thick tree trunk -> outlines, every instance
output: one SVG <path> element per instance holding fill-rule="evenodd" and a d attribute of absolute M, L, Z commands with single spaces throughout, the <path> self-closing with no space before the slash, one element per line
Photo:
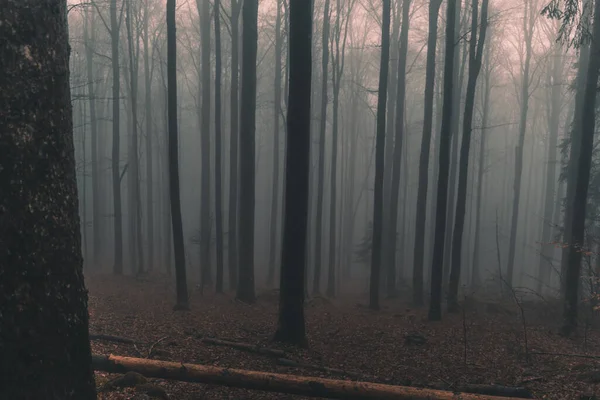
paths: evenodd
<path fill-rule="evenodd" d="M 269 261 L 267 283 L 268 286 L 272 286 L 275 278 L 275 267 L 277 260 L 277 248 L 279 225 L 278 221 L 279 213 L 279 191 L 280 153 L 280 120 L 281 106 L 282 58 L 283 36 L 281 30 L 281 0 L 277 0 L 277 12 L 275 28 L 275 67 L 274 90 L 273 123 L 273 142 L 274 144 L 273 153 L 271 208 L 270 216 Z"/>
<path fill-rule="evenodd" d="M 0 399 L 42 399 L 91 400 L 96 398 L 88 333 L 87 292 L 84 285 L 74 150 L 71 100 L 69 82 L 69 52 L 66 1 L 9 0 L 3 2 L 0 17 L 0 102 L 3 106 L 0 112 L 0 210 L 0 263 L 2 274 L 0 289 L 0 371 Z"/>
<path fill-rule="evenodd" d="M 228 217 L 228 270 L 229 286 L 232 291 L 237 287 L 239 266 L 238 253 L 239 249 L 238 240 L 238 218 L 239 214 L 238 195 L 238 177 L 239 171 L 238 154 L 239 146 L 238 142 L 239 136 L 239 31 L 239 18 L 242 2 L 242 0 L 232 0 L 231 21 L 231 82 L 230 105 L 230 169 L 229 192 Z"/>
<path fill-rule="evenodd" d="M 441 0 L 432 0 L 429 4 L 429 25 L 426 62 L 426 76 L 424 102 L 424 118 L 419 165 L 419 173 L 416 216 L 413 279 L 413 303 L 417 306 L 423 306 L 423 273 L 427 208 L 427 198 L 429 175 L 429 165 L 433 119 L 434 86 L 435 82 L 435 64 L 438 27 L 437 23 Z"/>
<path fill-rule="evenodd" d="M 240 259 L 244 261 L 240 265 L 237 298 L 241 301 L 252 304 L 255 300 L 254 275 L 254 231 L 255 209 L 255 173 L 256 89 L 256 69 L 258 32 L 257 28 L 258 8 L 258 0 L 245 0 L 242 9 L 243 31 L 242 81 L 241 102 L 242 107 L 240 141 L 240 168 L 241 172 L 240 193 Z"/>
<path fill-rule="evenodd" d="M 390 37 L 390 0 L 383 0 L 381 45 L 382 45 L 380 64 L 377 110 L 376 120 L 375 169 L 373 211 L 373 228 L 371 258 L 370 291 L 370 308 L 375 310 L 379 309 L 379 292 L 380 276 L 382 253 L 382 221 L 384 162 L 385 150 L 385 128 L 386 116 L 387 84 L 389 65 Z"/>
<path fill-rule="evenodd" d="M 451 129 L 453 108 L 454 63 L 455 43 L 454 39 L 456 23 L 456 0 L 448 0 L 446 20 L 446 27 L 444 81 L 442 121 L 439 155 L 439 170 L 437 188 L 435 234 L 431 278 L 431 299 L 429 313 L 429 320 L 435 321 L 441 319 L 442 284 L 446 217 L 446 212 L 448 192 L 448 177 L 449 173 Z"/>
<path fill-rule="evenodd" d="M 329 51 L 328 42 L 329 44 L 330 25 L 330 0 L 325 0 L 322 39 L 322 50 L 321 103 L 319 133 L 319 148 L 318 171 L 317 197 L 316 210 L 315 245 L 315 257 L 313 281 L 313 293 L 317 294 L 320 293 L 320 288 L 322 260 L 322 234 L 323 229 L 322 225 L 324 204 L 323 205 L 325 172 L 325 155 L 326 141 L 325 137 L 326 129 L 328 96 L 327 92 L 328 78 Z"/>
<path fill-rule="evenodd" d="M 176 289 L 176 310 L 189 310 L 184 243 L 181 210 L 179 175 L 178 132 L 177 108 L 176 43 L 176 0 L 167 0 L 166 10 L 167 32 L 167 44 L 168 50 L 167 61 L 168 95 L 168 139 L 169 187 L 172 228 L 175 257 Z"/>
<path fill-rule="evenodd" d="M 305 265 L 308 219 L 310 152 L 310 127 L 312 60 L 311 48 L 312 26 L 312 8 L 309 2 L 302 0 L 291 0 L 290 6 L 289 59 L 290 66 L 287 122 L 287 141 L 285 162 L 286 166 L 285 189 L 283 246 L 280 285 L 280 302 L 278 328 L 275 334 L 275 340 L 301 346 L 306 346 L 305 324 L 304 317 Z"/>
<path fill-rule="evenodd" d="M 463 393 L 457 393 L 432 389 L 425 389 L 402 386 L 396 386 L 366 382 L 359 382 L 338 380 L 245 370 L 224 368 L 195 364 L 186 364 L 129 357 L 93 355 L 93 368 L 100 371 L 116 373 L 124 373 L 130 371 L 134 371 L 148 377 L 177 380 L 189 382 L 212 384 L 249 389 L 281 393 L 302 395 L 311 397 L 337 399 L 376 399 L 449 400 L 453 399 L 472 400 L 501 400 L 501 397 Z M 291 4 L 298 0 L 291 0 Z"/>

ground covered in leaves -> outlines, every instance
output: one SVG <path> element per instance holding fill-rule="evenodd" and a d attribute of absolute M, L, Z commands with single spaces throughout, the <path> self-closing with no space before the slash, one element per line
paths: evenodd
<path fill-rule="evenodd" d="M 444 316 L 443 322 L 427 323 L 426 310 L 411 309 L 403 300 L 385 300 L 382 311 L 374 312 L 365 307 L 366 299 L 357 297 L 332 301 L 319 297 L 308 300 L 306 311 L 309 348 L 305 350 L 285 348 L 270 342 L 276 325 L 277 295 L 275 291 L 259 292 L 257 304 L 248 305 L 235 301 L 233 294 L 219 295 L 192 290 L 190 294 L 191 312 L 173 312 L 174 287 L 170 279 L 158 277 L 135 278 L 98 275 L 88 277 L 86 283 L 90 293 L 90 333 L 120 336 L 135 340 L 136 344 L 122 344 L 99 340 L 92 341 L 93 353 L 140 357 L 179 362 L 338 379 L 357 379 L 389 384 L 456 389 L 466 384 L 491 384 L 526 387 L 537 398 L 562 399 L 600 397 L 600 331 L 589 327 L 577 338 L 566 339 L 557 335 L 557 315 L 550 312 L 546 315 L 532 305 L 510 302 L 493 304 L 480 302 L 467 304 L 461 313 Z M 300 399 L 305 397 L 155 379 L 135 384 L 106 385 L 118 375 L 96 372 L 99 399 Z M 202 342 L 206 337 L 283 349 L 287 358 L 300 363 L 328 367 L 328 371 L 283 366 L 272 356 L 251 353 Z M 589 356 L 575 358 L 573 354 Z"/>

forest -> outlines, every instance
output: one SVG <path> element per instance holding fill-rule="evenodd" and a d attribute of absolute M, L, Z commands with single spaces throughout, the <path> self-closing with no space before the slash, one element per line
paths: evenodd
<path fill-rule="evenodd" d="M 341 399 L 597 399 L 600 391 L 600 156 L 597 150 L 598 81 L 600 72 L 600 0 L 0 0 L 0 399 Z"/>

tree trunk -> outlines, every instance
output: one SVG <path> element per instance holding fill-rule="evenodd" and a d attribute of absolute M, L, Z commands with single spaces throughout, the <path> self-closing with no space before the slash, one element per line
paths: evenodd
<path fill-rule="evenodd" d="M 593 32 L 590 45 L 591 49 L 588 66 L 581 115 L 580 156 L 577 164 L 576 182 L 573 199 L 570 239 L 568 244 L 571 248 L 568 255 L 568 266 L 566 273 L 565 281 L 563 326 L 561 331 L 565 335 L 569 335 L 577 329 L 578 319 L 578 309 L 580 272 L 585 233 L 585 224 L 588 188 L 589 184 L 594 140 L 597 87 L 600 63 L 599 47 L 600 37 L 600 1 L 594 1 Z"/>
<path fill-rule="evenodd" d="M 239 143 L 238 145 L 239 131 L 239 52 L 239 17 L 242 4 L 242 0 L 231 0 L 232 7 L 230 24 L 231 28 L 231 82 L 230 105 L 230 173 L 229 190 L 228 221 L 228 258 L 229 286 L 232 291 L 236 288 L 238 280 L 239 263 L 238 256 L 239 247 L 238 242 L 238 176 L 239 172 L 238 155 Z"/>
<path fill-rule="evenodd" d="M 512 206 L 511 227 L 509 243 L 509 249 L 507 265 L 506 283 L 512 287 L 513 281 L 515 259 L 516 239 L 517 234 L 522 175 L 523 165 L 523 151 L 525 135 L 527 128 L 527 118 L 529 106 L 530 66 L 533 49 L 532 44 L 535 21 L 535 11 L 531 9 L 531 5 L 525 1 L 525 6 L 523 26 L 523 31 L 525 46 L 525 56 L 522 75 L 521 98 L 521 107 L 519 125 L 519 134 L 517 147 L 515 149 L 515 176 L 513 184 L 513 197 Z"/>
<path fill-rule="evenodd" d="M 153 111 L 152 94 L 152 80 L 150 66 L 150 58 L 149 35 L 148 27 L 149 21 L 149 2 L 147 1 L 144 7 L 144 22 L 143 31 L 145 88 L 145 117 L 146 139 L 146 171 L 147 189 L 147 231 L 148 253 L 147 258 L 148 270 L 152 271 L 154 267 L 155 248 L 154 229 L 154 200 L 153 151 L 153 120 L 152 115 Z"/>
<path fill-rule="evenodd" d="M 256 102 L 256 69 L 258 33 L 257 29 L 258 7 L 258 0 L 245 0 L 242 9 L 243 30 L 242 57 L 242 80 L 241 103 L 242 104 L 240 142 L 240 167 L 241 171 L 240 194 L 240 259 L 244 261 L 240 264 L 237 298 L 241 301 L 252 304 L 255 300 L 254 275 L 254 234 L 255 200 L 255 136 L 256 126 L 255 122 Z"/>
<path fill-rule="evenodd" d="M 100 206 L 99 178 L 98 163 L 98 128 L 96 110 L 96 92 L 93 53 L 94 50 L 92 46 L 96 44 L 94 17 L 86 8 L 85 15 L 84 41 L 86 53 L 86 64 L 88 95 L 90 114 L 91 144 L 91 162 L 92 184 L 92 215 L 93 237 L 93 254 L 92 263 L 94 267 L 98 267 L 100 263 L 100 256 L 102 249 L 102 241 L 100 219 L 101 221 Z"/>
<path fill-rule="evenodd" d="M 216 293 L 223 293 L 223 271 L 224 267 L 223 254 L 223 231 L 222 208 L 222 151 L 221 100 L 222 61 L 221 50 L 220 13 L 220 0 L 214 0 L 214 7 L 215 39 L 215 217 L 216 239 Z"/>
<path fill-rule="evenodd" d="M 69 79 L 69 54 L 66 0 L 48 0 L 41 6 L 37 0 L 3 1 L 0 17 L 0 61 L 2 73 L 0 77 L 0 133 L 0 151 L 2 155 L 0 181 L 0 262 L 2 268 L 2 283 L 0 287 L 0 372 L 2 379 L 0 399 L 42 399 L 91 400 L 96 398 L 88 331 L 87 292 L 84 286 L 74 151 L 72 113 Z"/>
<path fill-rule="evenodd" d="M 120 94 L 120 77 L 119 54 L 119 38 L 120 24 L 117 14 L 117 0 L 111 0 L 110 7 L 111 26 L 110 31 L 111 38 L 112 74 L 113 76 L 112 89 L 112 161 L 113 207 L 114 219 L 114 261 L 113 272 L 119 275 L 123 273 L 122 223 L 121 198 L 120 171 L 119 161 L 120 157 L 120 104 L 119 100 Z"/>
<path fill-rule="evenodd" d="M 442 0 L 432 0 L 429 4 L 429 26 L 427 48 L 425 93 L 424 98 L 424 119 L 419 162 L 419 174 L 416 215 L 413 279 L 413 303 L 417 306 L 423 306 L 423 271 L 425 247 L 425 239 L 427 208 L 427 196 L 429 176 L 429 164 L 433 119 L 434 86 L 435 80 L 435 63 L 438 25 L 437 20 Z"/>
<path fill-rule="evenodd" d="M 274 90 L 273 125 L 273 141 L 274 145 L 273 154 L 271 207 L 270 220 L 270 231 L 269 262 L 267 282 L 267 286 L 272 286 L 275 278 L 275 267 L 277 260 L 277 244 L 279 225 L 278 221 L 279 211 L 279 195 L 280 147 L 280 136 L 279 132 L 280 128 L 281 96 L 282 70 L 282 64 L 281 59 L 282 55 L 283 39 L 281 31 L 281 23 L 282 19 L 281 12 L 281 0 L 277 0 L 276 4 L 277 8 L 277 12 L 275 28 L 275 67 Z"/>
<path fill-rule="evenodd" d="M 395 138 L 393 143 L 394 149 L 392 163 L 392 172 L 390 196 L 390 209 L 389 218 L 386 224 L 388 228 L 386 234 L 388 245 L 384 249 L 387 276 L 387 295 L 391 297 L 395 296 L 396 280 L 396 249 L 399 190 L 401 175 L 402 150 L 403 146 L 404 128 L 405 95 L 406 89 L 406 61 L 408 49 L 409 18 L 410 4 L 411 0 L 403 0 L 402 7 L 402 26 L 400 35 L 398 59 L 397 73 L 398 73 L 397 79 L 395 121 Z"/>
<path fill-rule="evenodd" d="M 319 150 L 316 216 L 315 239 L 315 263 L 313 281 L 313 293 L 316 294 L 320 293 L 320 287 L 322 258 L 322 233 L 323 229 L 322 224 L 324 203 L 323 205 L 325 172 L 325 156 L 326 140 L 325 136 L 326 130 L 327 114 L 328 92 L 327 90 L 328 78 L 329 48 L 328 47 L 330 30 L 330 0 L 325 0 L 322 39 L 322 61 L 321 92 L 321 103 L 319 133 Z"/>
<path fill-rule="evenodd" d="M 310 128 L 312 61 L 311 47 L 312 27 L 312 8 L 310 2 L 303 0 L 290 0 L 289 58 L 290 62 L 287 125 L 286 165 L 283 246 L 280 285 L 280 303 L 278 325 L 275 340 L 301 346 L 307 346 L 304 317 L 305 265 L 308 219 L 310 152 Z"/>
<path fill-rule="evenodd" d="M 458 288 L 460 281 L 460 277 L 462 258 L 463 238 L 467 198 L 467 185 L 473 117 L 475 105 L 475 97 L 478 77 L 481 67 L 487 27 L 487 20 L 488 0 L 482 0 L 481 13 L 481 24 L 479 30 L 479 41 L 477 37 L 479 0 L 472 1 L 471 33 L 469 55 L 469 71 L 465 102 L 465 106 L 463 122 L 463 132 L 460 153 L 459 176 L 454 229 L 454 233 L 452 238 L 451 267 L 448 298 L 448 312 L 458 312 Z M 458 136 L 454 139 L 458 140 Z"/>
<path fill-rule="evenodd" d="M 492 396 L 463 393 L 456 393 L 440 390 L 388 385 L 375 383 L 338 380 L 236 369 L 224 368 L 195 364 L 184 364 L 172 362 L 129 357 L 93 355 L 93 365 L 95 370 L 116 373 L 134 371 L 148 377 L 219 385 L 272 392 L 301 395 L 312 397 L 336 399 L 376 399 L 449 400 L 453 399 L 472 400 L 500 400 L 504 398 Z M 296 1 L 291 0 L 290 6 Z"/>
<path fill-rule="evenodd" d="M 167 62 L 168 88 L 168 119 L 169 175 L 171 216 L 175 257 L 176 289 L 177 298 L 175 310 L 185 310 L 189 309 L 186 272 L 184 242 L 181 211 L 179 175 L 178 132 L 177 107 L 176 44 L 176 0 L 167 0 L 166 10 L 167 30 L 167 45 L 168 49 Z"/>
<path fill-rule="evenodd" d="M 444 247 L 448 190 L 448 180 L 450 160 L 450 145 L 453 105 L 454 65 L 456 14 L 456 0 L 448 0 L 447 6 L 446 25 L 444 79 L 442 122 L 440 137 L 439 162 L 439 170 L 437 188 L 435 235 L 433 254 L 431 280 L 431 299 L 429 313 L 429 320 L 434 321 L 441 320 L 442 285 L 443 271 Z"/>
<path fill-rule="evenodd" d="M 382 21 L 381 50 L 376 125 L 376 140 L 375 147 L 376 151 L 375 166 L 374 192 L 373 211 L 373 225 L 371 259 L 370 290 L 370 308 L 375 310 L 379 309 L 379 290 L 382 252 L 382 225 L 383 187 L 384 164 L 385 148 L 385 128 L 386 116 L 387 84 L 389 65 L 390 37 L 390 0 L 383 0 Z"/>

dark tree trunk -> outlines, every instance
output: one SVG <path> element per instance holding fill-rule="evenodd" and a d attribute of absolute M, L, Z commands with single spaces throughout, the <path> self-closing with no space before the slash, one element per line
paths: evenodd
<path fill-rule="evenodd" d="M 100 256 L 102 249 L 102 241 L 100 219 L 100 201 L 98 161 L 98 130 L 96 108 L 96 91 L 93 54 L 95 49 L 92 46 L 96 43 L 95 34 L 94 16 L 86 8 L 85 17 L 84 41 L 86 53 L 86 66 L 89 104 L 90 112 L 91 146 L 91 162 L 92 184 L 92 209 L 93 243 L 93 256 L 92 265 L 97 268 L 100 263 Z"/>
<path fill-rule="evenodd" d="M 328 93 L 327 89 L 328 81 L 329 48 L 328 48 L 330 29 L 330 0 L 325 0 L 323 25 L 322 44 L 322 61 L 321 92 L 321 103 L 319 133 L 319 150 L 316 216 L 315 239 L 315 261 L 313 281 L 313 293 L 318 294 L 320 291 L 320 287 L 322 260 L 322 235 L 323 231 L 322 224 L 324 203 L 323 205 L 325 172 L 325 159 L 326 137 L 325 139 L 327 116 Z"/>
<path fill-rule="evenodd" d="M 454 66 L 456 15 L 456 0 L 448 0 L 446 16 L 446 24 L 445 53 L 443 103 L 442 120 L 439 155 L 439 170 L 437 188 L 435 231 L 431 278 L 431 299 L 429 313 L 429 320 L 434 321 L 441 320 L 442 285 L 443 271 L 444 247 L 448 190 L 448 180 L 450 160 L 450 144 L 453 106 Z"/>
<path fill-rule="evenodd" d="M 167 0 L 166 16 L 167 28 L 167 46 L 168 50 L 167 61 L 168 95 L 168 132 L 169 176 L 171 216 L 175 257 L 175 266 L 177 297 L 175 310 L 185 310 L 189 309 L 186 272 L 184 242 L 181 211 L 179 175 L 178 134 L 177 105 L 176 46 L 176 20 L 175 16 L 176 6 L 176 0 Z"/>
<path fill-rule="evenodd" d="M 280 153 L 280 132 L 281 93 L 282 71 L 282 64 L 281 59 L 282 55 L 283 39 L 281 31 L 281 24 L 282 20 L 281 11 L 281 0 L 277 0 L 277 12 L 275 28 L 275 67 L 274 90 L 273 125 L 273 141 L 274 145 L 273 152 L 272 191 L 271 199 L 269 261 L 267 285 L 272 287 L 275 277 L 275 267 L 277 260 L 277 242 L 279 226 L 278 220 L 279 212 L 279 191 Z"/>
<path fill-rule="evenodd" d="M 149 25 L 149 2 L 146 2 L 144 9 L 144 24 L 143 28 L 144 60 L 145 94 L 145 114 L 146 142 L 146 158 L 147 202 L 147 221 L 148 249 L 147 262 L 149 271 L 153 271 L 155 254 L 154 225 L 154 211 L 153 158 L 153 124 L 152 114 L 153 110 L 152 95 L 152 80 L 150 66 L 150 53 L 148 23 Z"/>
<path fill-rule="evenodd" d="M 311 46 L 312 24 L 312 8 L 310 2 L 303 0 L 290 0 L 289 58 L 290 62 L 287 125 L 286 173 L 285 186 L 283 247 L 280 286 L 280 304 L 278 329 L 275 335 L 275 340 L 289 343 L 300 346 L 306 346 L 305 326 L 303 305 L 304 301 L 305 265 L 308 218 L 308 195 L 310 160 L 310 125 L 312 61 Z"/>
<path fill-rule="evenodd" d="M 239 168 L 238 159 L 239 157 L 238 152 L 239 146 L 238 142 L 239 134 L 239 83 L 239 17 L 242 4 L 242 0 L 232 0 L 231 21 L 231 82 L 230 105 L 230 165 L 229 195 L 228 216 L 228 258 L 229 286 L 232 291 L 237 287 L 239 266 L 238 253 L 239 248 L 238 243 L 238 178 Z"/>
<path fill-rule="evenodd" d="M 513 183 L 513 193 L 511 223 L 506 278 L 506 284 L 512 287 L 513 283 L 516 243 L 516 238 L 518 231 L 518 223 L 520 199 L 523 164 L 523 155 L 525 134 L 527 129 L 527 118 L 529 106 L 530 88 L 530 69 L 531 59 L 533 51 L 532 44 L 536 10 L 532 10 L 529 4 L 525 1 L 525 11 L 523 25 L 523 31 L 525 46 L 525 50 L 521 89 L 521 107 L 520 114 L 518 143 L 515 149 L 515 167 L 514 171 L 515 175 Z"/>
<path fill-rule="evenodd" d="M 374 192 L 373 213 L 373 226 L 371 260 L 370 291 L 370 309 L 379 310 L 379 292 L 382 249 L 381 243 L 382 239 L 382 217 L 383 195 L 383 182 L 385 147 L 385 126 L 386 118 L 387 84 L 389 65 L 390 37 L 390 0 L 383 0 L 381 45 L 382 44 L 380 65 L 376 125 L 376 141 L 375 146 L 376 150 L 375 167 Z"/>
<path fill-rule="evenodd" d="M 113 272 L 119 275 L 123 273 L 122 225 L 121 195 L 120 174 L 119 157 L 120 159 L 120 135 L 119 131 L 120 121 L 120 77 L 119 54 L 119 38 L 120 24 L 117 13 L 117 0 L 111 0 L 110 6 L 111 26 L 110 34 L 111 38 L 112 73 L 113 77 L 112 90 L 112 172 L 114 219 L 114 261 Z"/>
<path fill-rule="evenodd" d="M 480 245 L 481 219 L 481 214 L 483 193 L 484 181 L 483 183 L 485 164 L 486 138 L 486 133 L 489 116 L 489 107 L 491 91 L 491 75 L 492 71 L 490 67 L 491 64 L 489 46 L 486 46 L 486 72 L 484 84 L 484 94 L 482 115 L 480 144 L 479 151 L 479 158 L 476 201 L 474 245 L 471 275 L 471 284 L 472 288 L 476 288 L 481 284 L 480 267 L 480 256 L 481 252 Z"/>
<path fill-rule="evenodd" d="M 215 216 L 216 238 L 216 289 L 217 293 L 223 293 L 223 271 L 224 267 L 223 256 L 223 232 L 222 209 L 222 142 L 221 137 L 222 133 L 221 118 L 221 91 L 222 67 L 221 44 L 220 19 L 220 0 L 214 0 L 214 7 L 215 37 Z"/>
<path fill-rule="evenodd" d="M 84 285 L 73 138 L 72 112 L 69 81 L 69 54 L 66 0 L 49 0 L 42 3 L 35 0 L 3 1 L 0 16 L 0 105 L 0 152 L 3 156 L 0 174 L 0 258 L 2 277 L 0 288 L 0 372 L 2 379 L 0 399 L 46 399 L 89 400 L 96 399 L 88 331 L 87 292 Z"/>
<path fill-rule="evenodd" d="M 565 281 L 563 326 L 561 331 L 565 335 L 570 335 L 577 327 L 579 286 L 582 252 L 584 244 L 587 198 L 592 160 L 595 126 L 595 117 L 597 90 L 600 62 L 600 1 L 595 1 L 593 19 L 593 31 L 590 46 L 591 48 L 581 115 L 580 155 L 577 166 L 576 182 L 574 191 L 571 226 L 568 260 Z"/>
<path fill-rule="evenodd" d="M 433 118 L 434 87 L 435 81 L 435 66 L 437 35 L 438 28 L 437 21 L 442 0 L 431 0 L 429 4 L 429 27 L 427 47 L 426 75 L 424 103 L 424 117 L 423 132 L 421 144 L 421 151 L 419 161 L 419 175 L 416 211 L 415 243 L 414 252 L 413 283 L 413 303 L 417 306 L 423 306 L 423 273 L 427 208 L 427 197 L 429 174 L 429 161 L 430 155 Z"/>
<path fill-rule="evenodd" d="M 237 298 L 241 301 L 252 304 L 255 300 L 254 275 L 254 216 L 255 208 L 255 135 L 256 127 L 255 123 L 256 101 L 256 70 L 258 33 L 257 29 L 258 7 L 258 0 L 245 0 L 242 9 L 243 36 L 242 43 L 242 80 L 241 101 L 242 109 L 240 122 L 242 128 L 240 134 L 240 168 L 241 172 L 240 189 L 240 261 L 239 278 L 237 290 Z"/>
<path fill-rule="evenodd" d="M 454 231 L 452 239 L 451 266 L 448 299 L 448 312 L 458 312 L 458 288 L 460 281 L 464 227 L 467 199 L 467 185 L 473 117 L 478 76 L 481 69 L 487 26 L 487 20 L 488 0 L 482 0 L 481 13 L 481 22 L 480 27 L 478 15 L 479 0 L 472 0 L 471 33 L 469 45 L 469 72 L 466 92 L 463 122 L 463 132 L 460 151 L 459 176 L 454 227 Z M 476 36 L 479 28 L 479 38 Z"/>
<path fill-rule="evenodd" d="M 200 271 L 201 285 L 210 285 L 212 282 L 210 248 L 211 225 L 210 220 L 210 153 L 211 91 L 211 66 L 210 59 L 211 55 L 210 30 L 211 26 L 210 21 L 210 4 L 208 0 L 197 0 L 197 7 L 200 18 L 201 40 L 201 128 L 200 136 L 201 138 L 201 158 L 200 185 L 201 189 L 200 210 L 200 233 L 199 237 L 200 255 Z"/>
<path fill-rule="evenodd" d="M 383 248 L 384 252 L 387 252 L 385 259 L 387 276 L 387 293 L 390 297 L 395 296 L 396 282 L 396 248 L 399 190 L 401 174 L 402 153 L 404 132 L 404 119 L 405 103 L 406 81 L 406 61 L 408 49 L 409 17 L 410 6 L 411 0 L 403 0 L 402 11 L 402 26 L 400 36 L 398 60 L 397 72 L 398 74 L 397 79 L 395 121 L 395 138 L 393 143 L 394 149 L 392 163 L 392 174 L 390 196 L 390 211 L 388 220 L 386 224 L 388 228 L 386 233 L 388 246 Z"/>

